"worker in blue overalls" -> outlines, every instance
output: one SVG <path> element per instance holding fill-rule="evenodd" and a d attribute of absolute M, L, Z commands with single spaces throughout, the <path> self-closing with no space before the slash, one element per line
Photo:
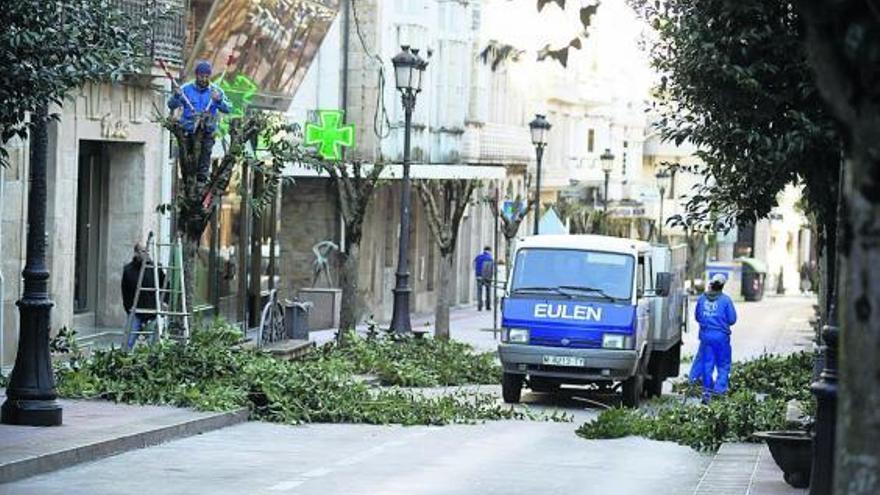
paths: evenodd
<path fill-rule="evenodd" d="M 211 152 L 214 145 L 214 135 L 217 122 L 217 112 L 230 113 L 230 107 L 222 89 L 211 83 L 212 65 L 206 61 L 201 61 L 196 66 L 195 71 L 196 79 L 180 87 L 168 101 L 168 107 L 171 111 L 183 106 L 183 112 L 180 118 L 180 123 L 186 133 L 187 141 L 187 152 L 197 154 L 197 168 L 196 173 L 197 181 L 203 184 L 207 182 L 210 171 Z"/>
<path fill-rule="evenodd" d="M 709 290 L 699 297 L 695 311 L 695 316 L 700 328 L 699 333 L 700 345 L 697 358 L 702 361 L 703 403 L 707 403 L 713 394 L 720 395 L 727 392 L 729 375 L 731 366 L 732 352 L 730 340 L 731 328 L 736 322 L 737 316 L 732 299 L 722 292 L 726 279 L 723 274 L 716 274 L 711 277 Z M 696 359 L 694 365 L 699 364 Z"/>

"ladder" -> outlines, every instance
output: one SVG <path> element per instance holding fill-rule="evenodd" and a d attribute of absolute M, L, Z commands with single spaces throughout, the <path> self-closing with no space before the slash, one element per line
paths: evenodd
<path fill-rule="evenodd" d="M 172 243 L 157 243 L 154 233 L 149 231 L 146 247 L 149 258 L 141 263 L 133 304 L 127 320 L 125 342 L 127 346 L 132 334 L 150 337 L 154 332 L 143 324 L 137 332 L 133 330 L 134 318 L 135 314 L 148 315 L 155 315 L 154 320 L 150 322 L 151 326 L 155 324 L 155 336 L 159 339 L 165 336 L 179 340 L 185 343 L 190 339 L 190 318 L 185 291 L 182 246 L 179 235 Z M 148 269 L 152 271 L 154 286 L 160 285 L 160 270 L 167 272 L 161 287 L 143 287 L 144 275 Z M 153 293 L 154 308 L 139 308 L 141 293 Z M 163 248 L 167 249 L 169 262 L 161 269 L 156 260 L 159 259 Z M 167 301 L 162 300 L 167 293 Z"/>

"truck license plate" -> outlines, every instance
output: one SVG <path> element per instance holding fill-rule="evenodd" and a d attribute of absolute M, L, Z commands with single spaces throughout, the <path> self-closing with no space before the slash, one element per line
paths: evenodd
<path fill-rule="evenodd" d="M 545 365 L 564 366 L 581 367 L 585 366 L 585 360 L 584 358 L 569 356 L 553 356 L 543 355 L 543 364 Z"/>

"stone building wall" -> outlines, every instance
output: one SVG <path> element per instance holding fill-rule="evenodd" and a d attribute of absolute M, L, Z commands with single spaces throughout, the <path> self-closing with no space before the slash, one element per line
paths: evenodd
<path fill-rule="evenodd" d="M 120 331 L 124 323 L 119 284 L 122 266 L 130 260 L 133 242 L 146 240 L 146 233 L 153 229 L 158 235 L 164 223 L 155 212 L 158 205 L 169 200 L 171 168 L 168 159 L 168 134 L 152 120 L 153 104 L 163 107 L 166 88 L 161 86 L 90 84 L 70 94 L 63 107 L 54 109 L 60 116 L 59 120 L 50 124 L 47 169 L 48 190 L 47 211 L 47 259 L 50 276 L 50 296 L 54 303 L 51 324 L 53 332 L 64 326 L 77 328 L 81 335 L 99 329 Z M 27 142 L 11 148 L 13 164 L 4 174 L 2 249 L 4 285 L 3 348 L 2 365 L 11 366 L 18 340 L 18 311 L 14 304 L 21 292 L 20 273 L 25 261 L 27 165 Z M 94 316 L 86 321 L 74 317 L 74 292 L 77 243 L 76 239 L 80 150 L 85 141 L 102 150 L 98 193 L 101 197 L 98 224 L 89 227 L 99 229 L 100 240 L 91 256 L 98 260 L 95 266 L 96 291 Z"/>

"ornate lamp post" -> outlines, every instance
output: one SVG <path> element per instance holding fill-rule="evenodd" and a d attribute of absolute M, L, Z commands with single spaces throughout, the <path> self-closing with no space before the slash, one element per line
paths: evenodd
<path fill-rule="evenodd" d="M 547 134 L 551 126 L 544 115 L 536 114 L 535 119 L 529 123 L 531 134 L 531 139 L 536 151 L 537 166 L 536 171 L 536 208 L 534 222 L 534 235 L 539 234 L 539 226 L 541 207 L 541 178 L 543 151 L 547 143 Z"/>
<path fill-rule="evenodd" d="M 48 117 L 47 107 L 43 106 L 33 115 L 30 133 L 30 191 L 28 202 L 27 259 L 23 272 L 24 292 L 17 304 L 20 312 L 20 337 L 16 359 L 6 392 L 7 399 L 2 406 L 2 422 L 8 424 L 34 426 L 56 426 L 62 424 L 62 407 L 58 404 L 49 351 L 49 331 L 52 302 L 49 298 L 48 280 L 50 276 L 45 264 L 46 242 L 47 165 Z"/>
<path fill-rule="evenodd" d="M 402 45 L 402 51 L 392 59 L 395 72 L 396 87 L 400 91 L 405 112 L 405 134 L 404 141 L 403 174 L 401 185 L 400 228 L 398 260 L 394 293 L 391 330 L 397 334 L 409 333 L 411 329 L 410 311 L 409 307 L 411 290 L 409 282 L 408 258 L 410 235 L 411 189 L 410 178 L 410 150 L 412 115 L 416 102 L 417 95 L 422 89 L 423 75 L 428 63 L 418 55 L 418 51 Z"/>
<path fill-rule="evenodd" d="M 663 243 L 663 234 L 664 214 L 663 210 L 665 194 L 670 182 L 670 175 L 667 169 L 660 169 L 655 175 L 658 184 L 660 195 L 660 207 L 659 224 L 658 241 Z"/>
<path fill-rule="evenodd" d="M 604 177 L 603 211 L 607 212 L 608 206 L 608 191 L 610 174 L 613 168 L 614 156 L 607 147 L 604 152 L 599 157 Z"/>

